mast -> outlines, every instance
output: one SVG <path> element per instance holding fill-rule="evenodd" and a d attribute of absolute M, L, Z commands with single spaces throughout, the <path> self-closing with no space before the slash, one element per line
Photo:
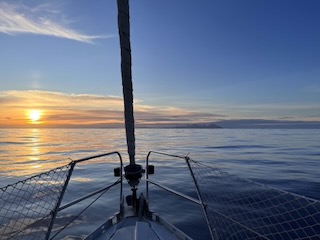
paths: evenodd
<path fill-rule="evenodd" d="M 132 76 L 131 50 L 130 39 L 129 4 L 129 0 L 117 0 L 118 12 L 118 25 L 120 42 L 121 54 L 121 70 L 123 91 L 124 105 L 124 111 L 125 123 L 126 135 L 127 147 L 131 166 L 135 165 L 135 137 L 134 126 L 133 103 L 133 97 Z"/>

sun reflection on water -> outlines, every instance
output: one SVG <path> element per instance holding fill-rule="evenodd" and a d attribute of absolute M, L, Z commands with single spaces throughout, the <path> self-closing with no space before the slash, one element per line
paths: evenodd
<path fill-rule="evenodd" d="M 20 134 L 16 139 L 12 139 L 11 143 L 18 143 L 19 148 L 15 147 L 16 158 L 8 164 L 1 165 L 1 170 L 0 175 L 6 175 L 11 177 L 15 177 L 30 176 L 43 172 L 47 171 L 52 168 L 56 168 L 56 164 L 46 160 L 42 158 L 45 154 L 45 148 L 43 145 L 43 141 L 45 141 L 45 134 L 39 129 L 33 128 L 35 129 L 23 129 L 19 130 Z M 9 143 L 8 148 L 12 147 Z"/>
<path fill-rule="evenodd" d="M 44 153 L 43 152 L 41 145 L 42 137 L 41 133 L 39 129 L 34 128 L 29 130 L 29 134 L 28 138 L 29 140 L 24 149 L 25 150 L 24 155 L 27 159 L 24 158 L 22 166 L 17 166 L 17 168 L 15 172 L 15 176 L 32 175 L 48 170 L 40 156 Z"/>
<path fill-rule="evenodd" d="M 125 141 L 123 132 L 118 130 L 84 129 L 79 130 L 69 129 L 23 128 L 19 129 L 12 129 L 0 130 L 0 179 L 7 179 L 2 185 L 12 183 L 43 172 L 68 164 L 71 160 L 75 160 L 80 158 L 117 150 L 125 152 L 125 145 L 121 144 Z M 119 163 L 119 159 L 115 156 L 107 159 L 98 159 L 93 161 L 95 165 L 100 163 L 111 162 Z M 85 177 L 80 175 L 81 178 L 75 179 L 76 182 L 91 182 L 92 176 Z M 83 170 L 88 163 L 84 162 L 79 168 L 79 172 Z"/>
<path fill-rule="evenodd" d="M 39 161 L 40 159 L 39 155 L 41 154 L 41 148 L 39 147 L 40 139 L 39 130 L 37 129 L 32 129 L 31 132 L 31 140 L 32 142 L 29 151 L 29 160 L 34 161 Z"/>

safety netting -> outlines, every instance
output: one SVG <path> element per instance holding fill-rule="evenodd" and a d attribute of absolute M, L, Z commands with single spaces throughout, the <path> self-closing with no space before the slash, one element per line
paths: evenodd
<path fill-rule="evenodd" d="M 213 235 L 213 239 L 272 239 L 277 240 L 284 239 L 320 239 L 320 201 L 273 188 L 231 175 L 218 169 L 196 161 L 189 159 L 192 172 L 196 180 Z"/>
<path fill-rule="evenodd" d="M 57 205 L 66 183 L 71 165 L 66 165 L 29 178 L 7 186 L 0 189 L 0 239 L 45 239 L 49 228 L 52 222 L 54 213 L 58 207 Z"/>

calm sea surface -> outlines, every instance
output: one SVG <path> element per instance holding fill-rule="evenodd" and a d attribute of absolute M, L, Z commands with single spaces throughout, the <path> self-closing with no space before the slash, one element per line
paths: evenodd
<path fill-rule="evenodd" d="M 137 160 L 144 164 L 145 158 L 149 150 L 153 150 L 182 155 L 188 155 L 193 159 L 202 161 L 229 173 L 280 189 L 292 192 L 320 200 L 320 129 L 296 130 L 287 129 L 283 130 L 213 129 L 136 129 L 136 142 Z M 1 187 L 13 183 L 44 171 L 61 166 L 80 158 L 113 151 L 118 151 L 123 155 L 123 160 L 127 163 L 125 134 L 123 129 L 0 129 L 0 171 Z M 150 207 L 166 219 L 183 229 L 196 239 L 205 239 L 209 236 L 205 226 L 205 222 L 200 208 L 162 191 L 155 187 L 151 187 L 150 198 Z M 65 196 L 64 203 L 116 180 L 113 176 L 113 168 L 118 165 L 118 157 L 107 157 L 90 164 L 81 164 L 76 168 Z M 106 218 L 119 209 L 119 189 L 115 188 L 109 191 L 102 197 L 72 225 L 62 234 L 58 235 L 55 239 L 80 239 L 91 231 Z M 153 178 L 171 187 L 189 194 L 195 195 L 189 174 L 182 161 L 168 158 L 163 158 L 155 155 L 150 157 L 156 167 L 155 174 Z M 64 225 L 91 202 L 87 201 L 59 213 L 54 230 Z M 143 190 L 143 179 L 139 189 Z M 128 187 L 123 190 L 128 194 Z"/>

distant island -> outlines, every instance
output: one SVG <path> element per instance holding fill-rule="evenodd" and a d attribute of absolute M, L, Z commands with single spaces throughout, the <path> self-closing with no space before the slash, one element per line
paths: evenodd
<path fill-rule="evenodd" d="M 181 125 L 177 125 L 176 128 L 223 128 L 214 123 L 195 123 L 193 124 L 187 124 Z"/>

